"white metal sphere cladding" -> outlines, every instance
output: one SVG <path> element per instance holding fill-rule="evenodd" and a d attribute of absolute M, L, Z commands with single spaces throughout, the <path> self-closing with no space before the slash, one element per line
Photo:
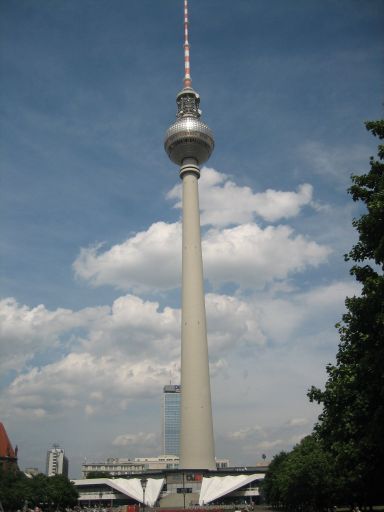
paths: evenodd
<path fill-rule="evenodd" d="M 189 158 L 195 159 L 200 166 L 208 160 L 214 148 L 214 143 L 213 134 L 209 127 L 199 119 L 192 117 L 183 117 L 176 120 L 169 128 L 166 133 L 164 145 L 166 151 L 169 157 L 175 164 L 182 165 L 184 159 Z"/>

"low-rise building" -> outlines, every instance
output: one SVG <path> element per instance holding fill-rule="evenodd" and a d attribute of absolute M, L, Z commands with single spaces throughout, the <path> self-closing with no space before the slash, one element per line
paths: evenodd
<path fill-rule="evenodd" d="M 74 484 L 79 493 L 79 504 L 91 506 L 96 505 L 131 505 L 144 504 L 151 507 L 156 506 L 167 508 L 213 505 L 232 505 L 244 507 L 246 504 L 250 505 L 260 503 L 260 484 L 266 473 L 260 468 L 252 468 L 231 468 L 216 471 L 168 470 L 160 470 L 138 474 L 130 477 L 101 478 L 74 480 Z"/>
<path fill-rule="evenodd" d="M 89 474 L 100 473 L 107 474 L 112 477 L 127 476 L 143 473 L 147 471 L 152 471 L 174 469 L 178 469 L 179 465 L 179 457 L 175 455 L 163 455 L 156 457 L 120 458 L 107 458 L 106 461 L 96 462 L 84 462 L 82 465 L 82 477 L 87 478 Z M 229 459 L 216 459 L 216 465 L 218 469 L 228 468 L 229 464 Z"/>

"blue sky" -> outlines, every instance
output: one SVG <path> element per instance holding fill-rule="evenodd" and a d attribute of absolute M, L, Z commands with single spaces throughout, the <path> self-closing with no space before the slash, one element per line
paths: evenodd
<path fill-rule="evenodd" d="M 20 445 L 20 465 L 44 468 L 45 452 L 56 441 L 68 452 L 71 476 L 79 476 L 82 459 L 99 460 L 109 456 L 160 455 L 160 396 L 163 384 L 178 381 L 179 342 L 180 222 L 178 171 L 163 151 L 163 138 L 176 113 L 175 97 L 183 84 L 182 0 L 39 0 L 1 1 L 0 38 L 1 94 L 1 320 L 0 415 L 14 444 Z M 382 1 L 190 0 L 191 65 L 193 85 L 200 94 L 204 119 L 215 132 L 216 149 L 200 179 L 202 226 L 216 447 L 216 456 L 227 457 L 235 464 L 252 464 L 290 447 L 311 430 L 319 410 L 305 398 L 308 387 L 325 383 L 325 364 L 334 360 L 338 339 L 334 326 L 344 310 L 344 296 L 359 292 L 342 257 L 356 239 L 350 220 L 360 212 L 346 192 L 351 172 L 364 172 L 377 143 L 364 128 L 363 121 L 382 117 L 383 64 Z"/>

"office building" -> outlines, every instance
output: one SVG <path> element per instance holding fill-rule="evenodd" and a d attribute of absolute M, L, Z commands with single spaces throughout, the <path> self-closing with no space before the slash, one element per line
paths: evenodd
<path fill-rule="evenodd" d="M 124 477 L 132 476 L 148 472 L 157 472 L 165 470 L 177 470 L 179 467 L 179 457 L 175 455 L 163 455 L 156 457 L 150 457 L 122 458 L 107 458 L 106 460 L 93 462 L 85 461 L 82 465 L 82 477 L 86 478 L 92 473 L 108 474 L 111 477 Z M 223 470 L 229 467 L 229 459 L 216 459 L 215 462 L 217 470 Z"/>
<path fill-rule="evenodd" d="M 180 385 L 167 385 L 163 387 L 162 404 L 162 453 L 165 455 L 174 455 L 179 456 L 180 450 Z"/>
<path fill-rule="evenodd" d="M 52 448 L 48 450 L 47 455 L 46 472 L 47 476 L 62 475 L 68 476 L 68 460 L 65 455 L 64 450 L 55 443 Z"/>

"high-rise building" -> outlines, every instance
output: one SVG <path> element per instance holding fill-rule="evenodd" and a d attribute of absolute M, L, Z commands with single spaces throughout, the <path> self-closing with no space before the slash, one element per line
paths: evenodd
<path fill-rule="evenodd" d="M 215 470 L 214 443 L 209 370 L 208 351 L 201 242 L 198 188 L 198 180 L 200 176 L 200 166 L 209 159 L 214 147 L 213 134 L 208 126 L 201 121 L 200 97 L 192 87 L 190 68 L 190 51 L 188 35 L 188 2 L 184 0 L 184 75 L 183 88 L 176 96 L 177 109 L 176 120 L 166 132 L 164 147 L 171 161 L 178 165 L 180 169 L 179 173 L 182 182 L 182 296 L 181 343 L 181 424 L 180 447 L 180 469 L 198 469 Z"/>
<path fill-rule="evenodd" d="M 167 455 L 174 455 L 179 456 L 180 450 L 180 385 L 170 385 L 163 386 L 162 405 L 162 454 Z"/>
<path fill-rule="evenodd" d="M 65 454 L 63 449 L 58 446 L 60 445 L 54 444 L 52 448 L 47 451 L 47 459 L 46 470 L 47 476 L 62 475 L 68 476 L 68 460 Z"/>

